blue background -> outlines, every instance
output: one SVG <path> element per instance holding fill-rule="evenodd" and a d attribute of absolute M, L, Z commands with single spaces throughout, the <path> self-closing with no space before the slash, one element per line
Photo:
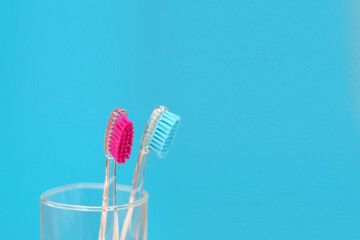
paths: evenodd
<path fill-rule="evenodd" d="M 183 117 L 176 140 L 167 158 L 160 160 L 153 155 L 148 158 L 145 187 L 149 192 L 149 239 L 318 239 L 360 239 L 360 186 L 359 47 L 358 20 L 359 6 L 353 1 L 282 1 L 196 0 L 170 1 L 166 0 L 96 1 L 34 1 L 0 0 L 0 97 L 1 115 L 0 220 L 2 239 L 40 239 L 40 194 L 49 188 L 76 182 L 102 182 L 104 177 L 103 137 L 109 114 L 115 108 L 121 107 L 126 109 L 136 128 L 134 157 L 120 170 L 121 183 L 130 183 L 140 138 L 148 117 L 155 106 L 162 104 Z"/>

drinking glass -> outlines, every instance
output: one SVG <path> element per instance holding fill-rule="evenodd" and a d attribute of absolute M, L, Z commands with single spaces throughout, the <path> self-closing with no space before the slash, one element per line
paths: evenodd
<path fill-rule="evenodd" d="M 100 223 L 102 210 L 102 206 L 103 190 L 104 184 L 100 183 L 79 183 L 58 187 L 47 191 L 41 195 L 41 240 L 97 240 L 99 236 Z M 118 216 L 118 226 L 121 231 L 127 211 L 131 208 L 134 209 L 131 223 L 126 236 L 126 240 L 145 240 L 147 232 L 147 205 L 148 193 L 144 190 L 142 196 L 132 203 L 128 203 L 131 191 L 131 186 L 117 184 L 116 191 L 117 206 L 110 206 L 105 209 L 107 213 L 106 233 L 105 240 L 112 240 L 113 236 L 114 218 L 114 211 L 116 211 Z"/>

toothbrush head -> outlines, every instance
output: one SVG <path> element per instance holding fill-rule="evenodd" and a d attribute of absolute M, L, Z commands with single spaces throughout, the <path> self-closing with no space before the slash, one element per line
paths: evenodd
<path fill-rule="evenodd" d="M 141 149 L 146 148 L 155 153 L 158 157 L 163 158 L 167 154 L 174 139 L 180 122 L 180 116 L 174 114 L 168 111 L 168 109 L 164 106 L 159 106 L 153 111 L 149 119 L 144 131 L 141 142 Z"/>
<path fill-rule="evenodd" d="M 133 124 L 127 117 L 127 112 L 123 109 L 119 108 L 114 110 L 112 112 L 107 125 L 105 136 L 104 145 L 104 149 L 106 157 L 110 157 L 109 152 L 113 158 L 120 164 L 125 163 L 126 159 L 129 159 L 131 153 L 133 142 L 134 130 Z"/>

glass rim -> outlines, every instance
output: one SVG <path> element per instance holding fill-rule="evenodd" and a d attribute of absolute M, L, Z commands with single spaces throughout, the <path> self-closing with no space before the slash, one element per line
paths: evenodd
<path fill-rule="evenodd" d="M 72 204 L 66 204 L 52 201 L 48 200 L 48 197 L 54 194 L 70 190 L 79 189 L 98 189 L 103 190 L 103 183 L 74 183 L 70 184 L 61 186 L 50 189 L 46 191 L 40 196 L 40 200 L 41 204 L 44 204 L 51 207 L 68 210 L 83 211 L 90 211 L 94 212 L 103 211 L 103 206 L 87 206 Z M 143 190 L 143 194 L 141 198 L 133 202 L 114 206 L 109 206 L 105 208 L 107 211 L 122 210 L 138 206 L 146 202 L 149 196 L 146 190 Z M 131 192 L 131 186 L 119 184 L 117 184 L 117 191 L 124 191 Z"/>

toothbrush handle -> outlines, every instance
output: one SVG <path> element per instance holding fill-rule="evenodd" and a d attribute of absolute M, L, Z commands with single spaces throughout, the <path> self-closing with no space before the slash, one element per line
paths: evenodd
<path fill-rule="evenodd" d="M 145 203 L 143 210 L 142 220 L 143 222 L 142 231 L 143 233 L 142 240 L 146 240 L 147 238 L 147 203 Z M 146 157 L 143 161 L 142 173 L 141 177 L 141 181 L 139 187 L 140 191 L 139 189 L 140 196 L 142 196 L 143 189 L 144 175 L 146 163 Z M 141 219 L 139 218 L 137 222 L 136 230 L 135 231 L 134 236 L 136 240 L 138 239 L 140 226 Z"/>
<path fill-rule="evenodd" d="M 141 240 L 147 240 L 147 203 L 148 205 L 147 201 L 144 206 L 143 215 L 143 239 Z"/>
<path fill-rule="evenodd" d="M 139 187 L 140 191 L 139 189 L 140 198 L 142 196 L 143 188 L 144 177 L 146 162 L 147 158 L 146 156 L 143 160 L 142 167 L 142 174 L 140 180 L 141 178 L 141 181 Z"/>
<path fill-rule="evenodd" d="M 99 240 L 103 240 L 105 239 L 105 235 L 107 219 L 107 211 L 106 207 L 108 206 L 109 186 L 109 159 L 107 156 L 106 161 L 105 179 L 104 183 L 103 200 L 102 205 L 103 209 L 102 210 L 100 226 L 99 235 Z"/>
<path fill-rule="evenodd" d="M 140 152 L 137 161 L 133 178 L 132 185 L 132 189 L 129 200 L 129 203 L 133 203 L 135 201 L 136 193 L 139 177 L 140 170 L 142 162 L 145 162 L 149 152 L 147 148 L 143 148 Z M 128 230 L 129 226 L 130 228 L 133 211 L 133 207 L 130 207 L 127 212 L 122 229 L 120 237 L 120 240 L 125 240 Z"/>
<path fill-rule="evenodd" d="M 119 233 L 118 218 L 116 206 L 116 161 L 114 161 L 114 180 L 113 185 L 114 183 L 113 190 L 113 197 L 114 215 L 113 232 L 113 240 L 118 240 L 119 238 Z"/>

